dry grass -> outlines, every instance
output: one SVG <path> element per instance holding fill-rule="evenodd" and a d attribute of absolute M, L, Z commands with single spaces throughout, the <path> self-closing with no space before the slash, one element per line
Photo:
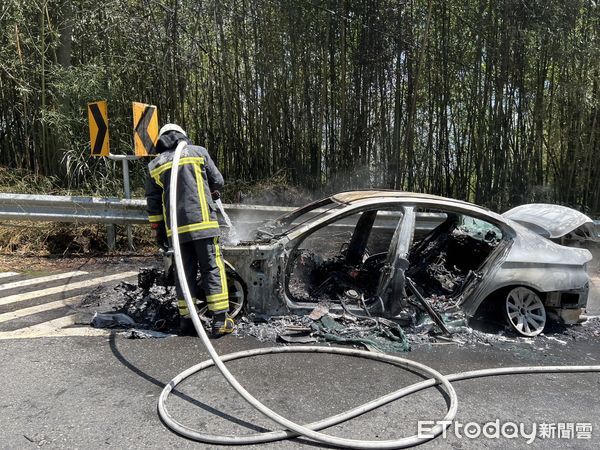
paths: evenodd
<path fill-rule="evenodd" d="M 9 221 L 0 223 L 0 254 L 14 256 L 54 256 L 97 255 L 108 254 L 106 226 L 100 224 L 76 224 L 70 223 Z M 0 192 L 55 195 L 115 195 L 112 191 L 114 186 L 107 186 L 104 193 L 80 190 L 74 191 L 62 187 L 58 179 L 53 177 L 39 176 L 27 171 L 0 166 Z M 133 230 L 135 253 L 140 254 L 150 254 L 156 251 L 149 227 L 142 225 L 133 225 Z M 125 226 L 117 226 L 117 242 L 116 251 L 112 254 L 131 254 L 128 248 Z"/>
<path fill-rule="evenodd" d="M 46 222 L 3 222 L 0 226 L 0 253 L 7 255 L 36 256 L 100 255 L 108 253 L 106 226 L 97 224 L 77 224 Z M 141 225 L 133 225 L 134 246 L 136 254 L 151 254 L 156 251 L 149 227 Z M 131 254 L 128 249 L 125 226 L 118 226 L 117 231 L 117 247 L 115 253 Z"/>
<path fill-rule="evenodd" d="M 28 171 L 0 166 L 0 192 L 6 193 L 47 194 L 56 194 L 61 192 L 57 179 L 53 177 L 44 177 L 36 176 L 32 173 Z"/>

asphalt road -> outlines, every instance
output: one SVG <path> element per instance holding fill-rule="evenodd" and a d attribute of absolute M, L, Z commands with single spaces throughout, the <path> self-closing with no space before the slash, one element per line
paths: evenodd
<path fill-rule="evenodd" d="M 130 265 L 103 266 L 101 273 L 92 265 L 68 270 L 87 272 L 35 284 L 19 282 L 24 279 L 18 275 L 0 280 L 0 376 L 4 384 L 0 400 L 0 448 L 217 448 L 192 442 L 173 433 L 160 422 L 155 406 L 163 385 L 185 368 L 208 357 L 197 338 L 187 337 L 135 340 L 100 330 L 95 334 L 76 320 L 64 321 L 75 316 L 68 303 L 94 285 L 132 278 Z M 460 431 L 459 424 L 523 424 L 524 431 L 535 438 L 529 448 L 598 448 L 600 444 L 600 374 L 513 375 L 455 383 L 459 399 L 457 422 L 453 429 Z M 350 408 L 419 380 L 418 376 L 388 364 L 331 355 L 273 355 L 229 363 L 232 373 L 257 397 L 278 412 L 298 422 L 310 422 Z M 495 342 L 490 345 L 419 345 L 404 356 L 429 365 L 444 373 L 504 366 L 589 364 L 600 365 L 599 337 L 558 341 Z M 186 425 L 216 433 L 243 434 L 275 426 L 253 410 L 232 391 L 213 368 L 181 385 L 180 393 L 167 404 L 173 415 Z M 364 439 L 387 439 L 417 433 L 418 420 L 435 420 L 445 415 L 445 398 L 432 388 L 330 429 L 331 434 Z M 469 438 L 451 431 L 446 438 L 438 438 L 422 448 L 525 448 L 527 438 L 506 428 L 507 436 Z M 220 354 L 264 345 L 253 339 L 228 336 L 214 342 Z M 301 448 L 315 446 L 304 438 L 260 446 L 268 448 Z M 56 289 L 68 281 L 73 290 Z M 544 429 L 555 436 L 542 438 Z M 598 308 L 598 296 L 589 305 Z M 104 276 L 117 278 L 101 283 Z M 31 292 L 46 292 L 37 297 Z"/>
<path fill-rule="evenodd" d="M 161 423 L 156 412 L 156 402 L 163 385 L 175 374 L 207 356 L 196 338 L 130 340 L 117 336 L 103 337 L 66 337 L 8 340 L 1 344 L 3 391 L 0 403 L 0 440 L 2 448 L 165 448 L 190 448 L 200 446 L 174 434 Z M 229 363 L 231 370 L 251 392 L 275 410 L 300 422 L 312 421 L 354 406 L 417 380 L 417 376 L 390 365 L 343 357 L 322 355 L 277 355 Z M 600 441 L 600 374 L 563 375 L 524 375 L 483 379 L 455 383 L 459 398 L 458 422 L 484 424 L 492 421 L 523 423 L 528 430 L 543 423 L 590 423 L 592 428 L 592 440 L 572 438 L 536 439 L 530 448 L 598 448 Z M 182 423 L 217 433 L 248 433 L 262 427 L 272 430 L 272 425 L 239 399 L 214 369 L 182 385 L 180 396 L 172 399 L 168 406 Z M 595 343 L 573 343 L 535 352 L 528 344 L 509 352 L 500 347 L 461 348 L 453 345 L 417 347 L 407 357 L 427 364 L 445 373 L 489 367 L 537 364 L 600 364 L 600 352 Z M 442 418 L 445 401 L 438 391 L 428 390 L 329 430 L 334 434 L 358 438 L 388 438 L 415 433 L 418 419 Z M 470 439 L 450 435 L 445 439 L 436 439 L 424 448 L 523 448 L 526 438 Z M 258 346 L 257 341 L 227 337 L 215 342 L 220 354 Z M 266 448 L 300 448 L 312 445 L 301 438 L 289 442 L 268 444 Z"/>

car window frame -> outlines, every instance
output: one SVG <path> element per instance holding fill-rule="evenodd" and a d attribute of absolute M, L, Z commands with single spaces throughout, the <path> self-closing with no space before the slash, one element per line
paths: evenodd
<path fill-rule="evenodd" d="M 311 235 L 323 228 L 339 220 L 342 220 L 355 214 L 377 209 L 378 211 L 392 207 L 403 214 L 394 231 L 394 235 L 398 232 L 398 228 L 403 227 L 406 214 L 406 202 L 393 202 L 386 198 L 386 201 L 350 204 L 345 208 L 334 213 L 330 213 L 330 217 L 320 219 L 320 222 L 311 226 L 305 226 L 305 230 L 296 230 L 290 238 L 286 246 L 288 250 L 289 257 L 285 265 L 283 282 L 286 302 L 290 306 L 298 307 L 299 306 L 312 305 L 314 306 L 312 302 L 295 301 L 289 289 L 289 284 L 293 260 L 293 256 L 301 244 Z M 392 250 L 392 242 L 390 242 L 387 258 Z M 394 254 L 398 249 L 397 245 Z"/>
<path fill-rule="evenodd" d="M 418 212 L 419 209 L 436 209 L 447 215 L 447 220 L 452 215 L 459 215 L 471 217 L 487 222 L 497 227 L 502 234 L 500 241 L 500 245 L 494 249 L 478 269 L 477 272 L 481 270 L 481 277 L 474 276 L 466 282 L 458 297 L 457 305 L 461 305 L 476 292 L 478 287 L 483 284 L 484 279 L 497 260 L 501 260 L 506 257 L 514 241 L 516 234 L 515 230 L 505 222 L 481 213 L 467 209 L 432 203 L 423 203 L 419 202 L 414 204 L 415 212 L 415 219 L 410 241 L 408 244 L 409 253 L 414 244 L 415 235 Z M 438 227 L 447 222 L 443 221 Z M 436 227 L 430 233 L 434 231 Z"/>

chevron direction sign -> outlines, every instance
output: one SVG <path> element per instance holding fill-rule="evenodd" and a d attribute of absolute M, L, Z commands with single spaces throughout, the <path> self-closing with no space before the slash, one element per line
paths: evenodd
<path fill-rule="evenodd" d="M 156 142 L 158 138 L 158 114 L 156 106 L 137 102 L 133 102 L 133 118 L 135 156 L 145 156 L 154 155 Z"/>
<path fill-rule="evenodd" d="M 108 156 L 110 151 L 109 144 L 108 119 L 107 108 L 107 101 L 95 101 L 97 102 L 88 103 L 88 115 L 90 135 L 91 156 Z"/>

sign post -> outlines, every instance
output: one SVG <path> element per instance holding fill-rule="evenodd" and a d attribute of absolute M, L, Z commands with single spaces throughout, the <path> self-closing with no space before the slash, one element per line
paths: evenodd
<path fill-rule="evenodd" d="M 153 156 L 158 135 L 158 115 L 156 106 L 137 102 L 132 103 L 133 114 L 134 155 L 117 155 L 110 153 L 108 125 L 108 110 L 106 100 L 88 103 L 88 114 L 90 137 L 91 156 L 107 157 L 112 160 L 122 162 L 124 199 L 131 199 L 131 193 L 129 167 L 129 161 L 138 159 L 145 156 Z M 108 249 L 113 251 L 116 247 L 116 236 L 115 225 L 108 225 Z M 127 235 L 129 248 L 134 251 L 132 230 L 131 225 L 127 225 Z"/>
<path fill-rule="evenodd" d="M 123 181 L 124 199 L 131 199 L 130 179 L 129 172 L 129 161 L 139 159 L 139 157 L 132 155 L 121 155 L 109 154 L 108 157 L 109 159 L 122 162 Z M 126 227 L 128 241 L 128 245 L 130 250 L 134 250 L 132 229 L 129 223 Z M 112 244 L 113 250 L 115 246 L 114 242 L 109 242 L 109 250 Z"/>

